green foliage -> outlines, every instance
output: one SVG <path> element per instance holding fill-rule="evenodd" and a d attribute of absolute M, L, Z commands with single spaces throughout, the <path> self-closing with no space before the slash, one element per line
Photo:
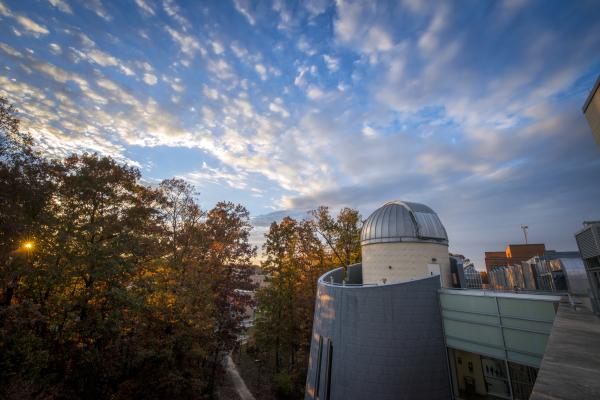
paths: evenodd
<path fill-rule="evenodd" d="M 282 371 L 274 375 L 273 381 L 276 393 L 279 398 L 290 398 L 294 394 L 295 386 L 294 381 L 291 375 L 286 371 Z"/>
<path fill-rule="evenodd" d="M 250 228 L 248 211 L 242 206 L 223 202 L 204 213 L 195 201 L 193 188 L 181 180 L 167 180 L 154 189 L 141 184 L 139 170 L 95 154 L 73 155 L 63 160 L 47 161 L 33 150 L 31 137 L 20 132 L 14 109 L 0 97 L 0 398 L 80 398 L 149 399 L 210 397 L 220 373 L 221 357 L 232 348 L 242 330 L 241 323 L 250 298 L 236 289 L 250 289 L 251 258 L 256 250 L 247 242 Z M 24 241 L 33 242 L 33 249 L 22 247 Z"/>

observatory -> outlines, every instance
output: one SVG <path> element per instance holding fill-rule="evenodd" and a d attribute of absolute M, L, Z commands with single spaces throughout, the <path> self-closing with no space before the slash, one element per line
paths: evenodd
<path fill-rule="evenodd" d="M 385 204 L 370 215 L 364 223 L 361 233 L 362 264 L 349 266 L 346 278 L 342 268 L 331 271 L 319 279 L 305 399 L 390 399 L 411 398 L 446 399 L 451 390 L 437 293 L 443 282 L 450 282 L 450 265 L 446 230 L 435 212 L 426 205 L 401 201 L 392 201 Z"/>
<path fill-rule="evenodd" d="M 449 286 L 451 280 L 447 233 L 437 214 L 428 206 L 417 203 L 398 201 L 392 201 L 385 204 L 370 215 L 364 223 L 361 232 L 362 259 L 363 261 L 362 276 L 364 284 L 384 284 L 401 282 L 433 275 L 441 275 L 442 286 Z"/>

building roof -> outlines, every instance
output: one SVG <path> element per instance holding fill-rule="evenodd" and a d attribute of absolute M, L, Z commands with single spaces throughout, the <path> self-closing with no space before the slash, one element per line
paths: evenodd
<path fill-rule="evenodd" d="M 599 75 L 593 87 L 584 104 L 582 108 L 583 113 L 585 113 L 595 94 L 600 87 L 600 75 Z"/>
<path fill-rule="evenodd" d="M 437 243 L 448 244 L 448 237 L 445 229 L 436 213 L 430 208 L 425 205 L 417 203 L 400 201 L 392 201 L 386 203 L 381 207 L 373 212 L 366 220 L 363 225 L 361 232 L 361 245 L 376 243 L 405 242 L 433 242 Z"/>

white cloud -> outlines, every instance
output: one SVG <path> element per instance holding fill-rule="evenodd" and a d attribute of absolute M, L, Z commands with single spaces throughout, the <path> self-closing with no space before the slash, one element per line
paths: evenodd
<path fill-rule="evenodd" d="M 155 10 L 144 0 L 135 0 L 135 2 L 140 9 L 146 14 L 154 16 L 155 14 Z"/>
<path fill-rule="evenodd" d="M 294 21 L 293 19 L 292 12 L 287 8 L 288 2 L 281 0 L 274 0 L 271 8 L 279 14 L 279 22 L 277 28 L 281 30 L 287 30 L 291 29 Z"/>
<path fill-rule="evenodd" d="M 321 14 L 325 12 L 327 8 L 328 4 L 328 0 L 304 0 L 304 5 L 307 10 L 313 17 Z"/>
<path fill-rule="evenodd" d="M 437 8 L 428 28 L 418 40 L 418 45 L 420 49 L 427 52 L 431 52 L 435 50 L 438 46 L 439 42 L 439 36 L 446 24 L 447 15 L 448 11 L 447 6 L 441 5 Z"/>
<path fill-rule="evenodd" d="M 64 0 L 48 0 L 52 6 L 53 6 L 57 8 L 61 11 L 70 14 L 74 13 L 73 12 L 69 4 Z"/>
<path fill-rule="evenodd" d="M 181 177 L 192 182 L 195 186 L 204 187 L 207 182 L 212 183 L 221 184 L 223 183 L 232 188 L 237 189 L 246 189 L 247 185 L 246 180 L 248 175 L 242 171 L 234 171 L 223 168 L 214 168 L 207 165 L 204 161 L 201 170 L 189 173 Z"/>
<path fill-rule="evenodd" d="M 104 79 L 99 79 L 97 82 L 98 86 L 99 86 L 108 90 L 113 91 L 117 91 L 119 88 L 115 83 L 107 79 L 106 79 L 102 78 Z"/>
<path fill-rule="evenodd" d="M 212 73 L 214 77 L 218 78 L 219 80 L 226 81 L 235 79 L 236 75 L 233 70 L 229 63 L 222 58 L 217 59 L 209 58 L 206 63 L 206 67 L 208 71 Z"/>
<path fill-rule="evenodd" d="M 87 1 L 83 2 L 84 6 L 91 10 L 92 11 L 98 16 L 108 22 L 112 21 L 112 17 L 108 12 L 104 6 L 101 0 L 85 0 Z"/>
<path fill-rule="evenodd" d="M 315 100 L 322 98 L 325 94 L 321 89 L 313 85 L 310 85 L 307 91 L 307 95 L 310 99 Z"/>
<path fill-rule="evenodd" d="M 152 86 L 156 84 L 157 82 L 157 77 L 154 75 L 149 73 L 145 73 L 143 79 L 145 83 Z"/>
<path fill-rule="evenodd" d="M 211 42 L 211 45 L 214 53 L 218 55 L 222 54 L 224 52 L 224 48 L 222 44 L 218 41 L 217 42 L 216 40 Z"/>
<path fill-rule="evenodd" d="M 256 21 L 255 17 L 250 13 L 250 9 L 251 3 L 249 0 L 234 0 L 234 5 L 237 11 L 245 17 L 250 25 L 255 25 Z"/>
<path fill-rule="evenodd" d="M 173 41 L 179 44 L 181 51 L 190 58 L 190 59 L 194 57 L 196 53 L 200 53 L 202 55 L 206 55 L 206 50 L 194 36 L 188 35 L 177 31 L 169 26 L 165 28 L 171 37 Z"/>
<path fill-rule="evenodd" d="M 213 88 L 209 88 L 208 86 L 204 85 L 203 88 L 203 94 L 207 97 L 213 100 L 217 100 L 219 98 L 219 94 L 217 90 Z"/>
<path fill-rule="evenodd" d="M 387 25 L 384 21 L 388 20 L 384 15 L 390 11 L 385 7 L 372 7 L 369 2 L 355 1 L 339 1 L 337 4 L 337 17 L 334 21 L 334 30 L 338 41 L 344 44 L 355 46 L 362 52 L 368 55 L 373 53 L 389 51 L 393 48 L 394 44 L 391 33 L 391 27 Z"/>
<path fill-rule="evenodd" d="M 183 30 L 186 31 L 191 28 L 191 24 L 189 22 L 182 14 L 182 12 L 178 5 L 172 0 L 163 0 L 163 7 L 167 15 L 174 19 Z"/>
<path fill-rule="evenodd" d="M 309 56 L 313 56 L 313 55 L 317 54 L 317 52 L 310 44 L 305 36 L 301 36 L 298 41 L 297 44 L 298 49 L 303 52 Z"/>
<path fill-rule="evenodd" d="M 306 79 L 305 75 L 309 70 L 309 68 L 305 66 L 302 66 L 298 68 L 298 72 L 294 80 L 294 84 L 299 87 L 304 87 L 306 84 Z"/>
<path fill-rule="evenodd" d="M 367 125 L 366 124 L 363 128 L 362 132 L 365 137 L 369 138 L 373 138 L 377 136 L 377 132 L 371 127 Z"/>
<path fill-rule="evenodd" d="M 262 64 L 256 64 L 255 66 L 255 70 L 263 81 L 267 79 L 267 71 L 266 67 Z"/>
<path fill-rule="evenodd" d="M 10 17 L 13 15 L 10 9 L 7 7 L 0 1 L 0 14 L 1 14 L 5 16 Z"/>
<path fill-rule="evenodd" d="M 325 63 L 327 67 L 331 72 L 335 72 L 339 70 L 340 66 L 340 60 L 332 56 L 326 55 L 328 54 L 324 54 L 323 57 Z"/>
<path fill-rule="evenodd" d="M 62 50 L 60 46 L 56 43 L 50 43 L 49 46 L 50 50 L 53 54 L 57 55 L 62 53 Z"/>
<path fill-rule="evenodd" d="M 280 114 L 282 117 L 287 118 L 290 116 L 289 112 L 284 108 L 283 102 L 281 98 L 277 98 L 272 102 L 270 102 L 269 106 L 269 110 L 276 113 Z"/>
<path fill-rule="evenodd" d="M 91 60 L 97 64 L 105 67 L 108 66 L 116 66 L 120 64 L 119 60 L 115 57 L 109 54 L 96 49 L 92 49 L 85 52 L 85 53 Z"/>
<path fill-rule="evenodd" d="M 39 24 L 28 18 L 24 16 L 15 16 L 15 20 L 27 31 L 35 36 L 46 35 L 49 33 L 48 29 L 44 26 Z"/>

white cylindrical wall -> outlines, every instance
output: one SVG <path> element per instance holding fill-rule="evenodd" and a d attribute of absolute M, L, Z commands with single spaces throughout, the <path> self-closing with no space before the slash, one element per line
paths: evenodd
<path fill-rule="evenodd" d="M 410 242 L 398 242 L 394 243 L 379 243 L 362 245 L 362 272 L 364 284 L 378 284 L 402 282 L 431 275 L 428 271 L 428 264 L 439 264 L 442 284 L 443 288 L 451 286 L 451 278 L 450 263 L 447 245 L 436 243 Z"/>

